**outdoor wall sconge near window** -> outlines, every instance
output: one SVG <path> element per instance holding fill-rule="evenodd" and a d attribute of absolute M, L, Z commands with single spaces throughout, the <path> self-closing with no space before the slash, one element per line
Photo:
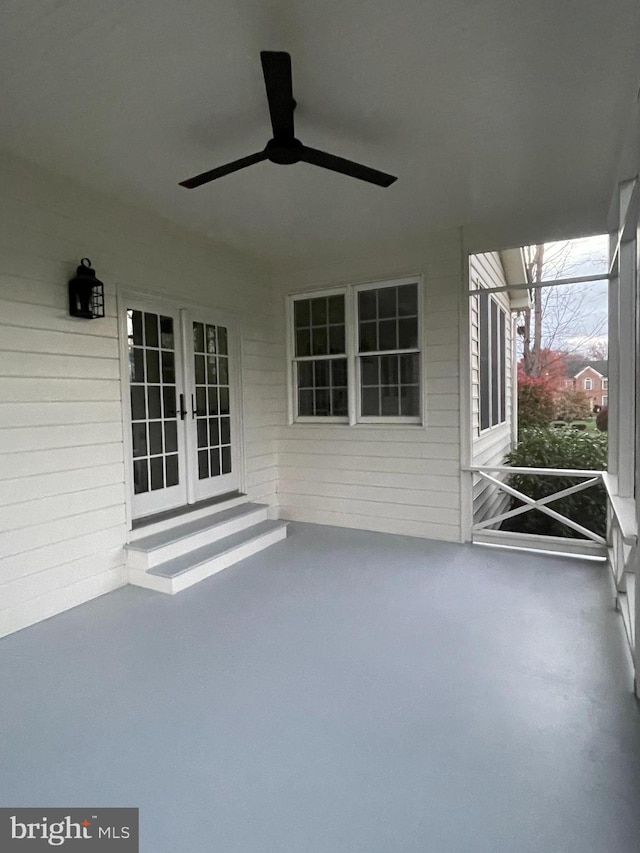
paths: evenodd
<path fill-rule="evenodd" d="M 87 258 L 82 258 L 81 263 L 77 268 L 76 274 L 69 282 L 69 308 L 71 316 L 89 319 L 103 318 L 105 314 L 104 303 L 104 285 L 96 276 L 95 270 L 91 266 L 91 261 Z"/>

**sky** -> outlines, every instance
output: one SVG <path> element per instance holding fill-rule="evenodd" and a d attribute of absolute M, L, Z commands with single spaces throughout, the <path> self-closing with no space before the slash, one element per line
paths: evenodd
<path fill-rule="evenodd" d="M 606 279 L 585 284 L 566 285 L 543 290 L 543 297 L 547 302 L 543 327 L 543 345 L 560 350 L 583 354 L 591 344 L 607 345 L 608 294 L 608 283 Z M 545 259 L 549 259 L 543 269 L 543 279 L 548 280 L 605 273 L 608 269 L 609 238 L 606 234 L 576 240 L 545 244 Z"/>

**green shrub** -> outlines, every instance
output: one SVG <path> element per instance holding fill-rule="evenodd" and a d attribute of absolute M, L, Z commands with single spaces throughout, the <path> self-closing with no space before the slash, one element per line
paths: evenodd
<path fill-rule="evenodd" d="M 596 418 L 596 425 L 597 429 L 601 431 L 606 433 L 608 430 L 608 407 L 603 407 L 597 415 Z"/>
<path fill-rule="evenodd" d="M 593 431 L 555 430 L 548 428 L 533 428 L 522 432 L 518 446 L 506 458 L 505 463 L 514 467 L 565 468 L 596 470 L 607 470 L 607 434 Z M 599 484 L 586 490 L 551 503 L 549 507 L 604 537 L 606 530 L 606 493 L 603 485 Z M 576 538 L 583 538 L 580 534 L 536 509 L 505 521 L 503 529 L 528 533 Z M 510 485 L 532 498 L 538 499 L 583 482 L 583 478 L 512 474 L 507 481 Z M 513 498 L 512 509 L 523 503 Z"/>
<path fill-rule="evenodd" d="M 555 411 L 554 391 L 548 382 L 543 378 L 533 378 L 524 376 L 519 378 L 518 385 L 518 423 L 521 430 L 531 427 L 546 426 L 554 419 Z"/>

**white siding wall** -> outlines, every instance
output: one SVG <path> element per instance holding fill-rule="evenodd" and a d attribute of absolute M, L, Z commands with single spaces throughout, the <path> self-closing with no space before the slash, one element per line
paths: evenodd
<path fill-rule="evenodd" d="M 117 287 L 174 296 L 235 314 L 242 328 L 246 471 L 250 497 L 276 502 L 276 430 L 282 410 L 282 362 L 273 338 L 275 304 L 268 285 L 257 268 L 235 255 L 215 248 L 185 231 L 9 157 L 0 159 L 0 549 L 0 636 L 124 584 L 123 549 L 127 534 L 116 292 Z M 66 284 L 82 256 L 89 256 L 106 286 L 106 318 L 92 322 L 68 317 Z"/>
<path fill-rule="evenodd" d="M 511 423 L 513 374 L 511 354 L 513 346 L 513 325 L 508 296 L 504 291 L 493 296 L 501 307 L 506 311 L 505 335 L 507 359 L 506 364 L 506 423 L 480 431 L 480 400 L 478 296 L 470 297 L 471 381 L 472 456 L 474 465 L 496 465 L 503 464 L 505 454 L 511 449 L 512 427 Z M 470 289 L 502 287 L 507 285 L 500 257 L 497 252 L 471 255 L 469 273 Z M 477 476 L 474 480 L 473 493 L 473 503 L 474 521 L 480 521 L 504 508 L 506 495 Z"/>
<path fill-rule="evenodd" d="M 284 425 L 278 432 L 280 473 L 279 498 L 282 518 L 458 541 L 460 537 L 459 361 L 459 295 L 462 284 L 460 232 L 451 230 L 423 242 L 419 251 L 408 252 L 401 260 L 382 255 L 329 270 L 306 270 L 293 272 L 278 284 L 278 295 L 284 307 L 286 294 L 315 287 L 398 278 L 413 272 L 423 274 L 425 291 L 423 327 L 426 358 L 426 425 L 382 425 L 300 424 Z M 287 363 L 283 347 L 280 358 Z"/>

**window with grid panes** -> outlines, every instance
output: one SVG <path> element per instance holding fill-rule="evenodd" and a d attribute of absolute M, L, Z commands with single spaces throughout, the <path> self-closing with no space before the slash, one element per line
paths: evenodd
<path fill-rule="evenodd" d="M 294 325 L 294 374 L 296 393 L 296 417 L 332 417 L 345 418 L 348 413 L 345 308 L 345 294 L 334 294 L 326 296 L 315 296 L 311 298 L 296 298 L 293 303 Z"/>
<path fill-rule="evenodd" d="M 420 367 L 418 285 L 414 283 L 361 289 L 357 294 L 358 351 L 360 384 L 360 414 L 362 418 L 397 417 L 419 418 L 421 413 L 420 398 Z"/>

